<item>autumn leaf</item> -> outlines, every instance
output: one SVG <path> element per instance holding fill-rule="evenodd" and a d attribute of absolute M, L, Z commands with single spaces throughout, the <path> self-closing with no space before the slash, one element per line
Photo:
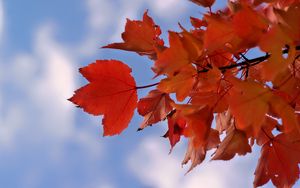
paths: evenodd
<path fill-rule="evenodd" d="M 195 146 L 195 147 L 202 146 L 206 146 L 208 142 L 208 138 L 210 133 L 210 129 L 213 118 L 213 114 L 211 110 L 208 106 L 187 105 L 179 105 L 177 104 L 173 106 L 176 107 L 174 108 L 181 110 L 181 112 L 185 119 L 186 119 L 187 125 L 185 129 L 185 135 L 188 137 L 193 138 L 193 142 Z"/>
<path fill-rule="evenodd" d="M 232 126 L 234 122 L 233 121 L 233 120 L 230 110 L 220 113 L 218 113 L 215 119 L 216 119 L 216 129 L 221 133 L 226 130 L 231 126 Z"/>
<path fill-rule="evenodd" d="M 203 43 L 198 36 L 194 34 L 189 32 L 180 25 L 180 26 L 183 31 L 180 33 L 169 31 L 169 39 L 170 47 L 163 50 L 157 52 L 157 59 L 153 68 L 154 72 L 158 75 L 164 74 L 170 77 L 175 75 L 190 64 L 195 63 L 203 54 Z"/>
<path fill-rule="evenodd" d="M 233 158 L 236 154 L 240 155 L 244 155 L 251 152 L 251 148 L 248 142 L 248 140 L 246 135 L 243 131 L 237 130 L 234 126 L 230 128 L 226 136 L 219 146 L 214 155 L 212 159 L 213 160 L 229 160 Z"/>
<path fill-rule="evenodd" d="M 212 128 L 211 127 L 209 134 L 207 143 L 206 148 L 206 150 L 210 150 L 216 148 L 217 148 L 217 146 L 221 143 L 219 133 L 218 131 Z"/>
<path fill-rule="evenodd" d="M 192 17 L 190 17 L 190 21 L 193 26 L 193 27 L 197 28 L 201 28 L 203 26 L 207 27 L 207 23 L 205 21 L 198 18 Z"/>
<path fill-rule="evenodd" d="M 300 86 L 300 77 L 296 74 L 298 74 L 298 70 L 300 70 L 296 61 L 287 68 L 286 69 L 281 71 L 272 82 L 273 84 L 274 94 L 284 99 L 287 103 L 291 104 L 295 103 L 298 96 L 299 96 L 299 92 L 297 88 L 299 88 Z"/>
<path fill-rule="evenodd" d="M 268 28 L 268 24 L 266 20 L 256 11 L 251 8 L 247 5 L 246 4 L 242 4 L 242 8 L 234 14 L 232 21 L 233 26 L 234 30 L 234 33 L 241 38 L 243 42 L 243 46 L 251 47 L 256 45 L 259 41 L 261 38 L 263 34 L 267 29 Z"/>
<path fill-rule="evenodd" d="M 178 101 L 182 101 L 189 95 L 191 90 L 193 87 L 196 80 L 195 75 L 196 77 L 197 73 L 194 67 L 190 65 L 182 69 L 181 72 L 180 72 L 174 76 L 166 78 L 160 81 L 159 85 L 157 86 L 160 91 L 168 93 L 176 93 L 176 97 Z"/>
<path fill-rule="evenodd" d="M 173 76 L 175 72 L 182 70 L 180 69 L 190 63 L 188 53 L 184 47 L 182 41 L 181 42 L 181 37 L 178 33 L 169 31 L 169 39 L 170 47 L 160 52 L 158 52 L 157 56 L 157 60 L 156 60 L 153 68 L 154 72 L 158 74 L 158 75 L 163 74 L 165 74 L 169 76 Z"/>
<path fill-rule="evenodd" d="M 189 138 L 188 147 L 184 158 L 182 162 L 182 165 L 184 165 L 191 161 L 191 164 L 187 172 L 185 173 L 188 173 L 194 168 L 198 165 L 202 163 L 205 158 L 206 154 L 207 151 L 211 149 L 216 148 L 220 142 L 219 134 L 217 130 L 211 129 L 208 136 L 206 145 L 195 145 L 195 141 L 192 139 L 196 139 L 194 138 Z"/>
<path fill-rule="evenodd" d="M 104 136 L 109 136 L 121 133 L 128 125 L 133 115 L 133 113 L 137 105 L 137 100 L 136 85 L 134 79 L 130 74 L 131 70 L 128 66 L 117 60 L 97 60 L 96 62 L 80 69 L 80 72 L 90 83 L 75 91 L 75 94 L 69 100 L 80 107 L 88 113 L 95 115 L 103 115 L 102 123 L 104 127 Z"/>
<path fill-rule="evenodd" d="M 227 99 L 229 106 L 229 108 L 236 121 L 236 127 L 241 130 L 245 131 L 251 135 L 257 135 L 265 119 L 265 115 L 269 110 L 269 102 L 271 99 L 271 92 L 267 89 L 256 83 L 252 81 L 241 81 L 235 78 L 231 78 L 229 82 L 233 84 L 233 88 L 230 89 L 228 93 Z"/>
<path fill-rule="evenodd" d="M 205 19 L 208 24 L 204 39 L 204 47 L 207 48 L 210 53 L 216 50 L 223 50 L 232 52 L 235 51 L 242 51 L 247 48 L 255 46 L 259 41 L 268 27 L 268 23 L 265 18 L 256 11 L 251 8 L 247 3 L 240 3 L 238 9 L 232 17 L 222 15 L 218 14 L 205 15 Z"/>
<path fill-rule="evenodd" d="M 169 96 L 168 94 L 160 92 L 159 90 L 153 90 L 149 92 L 149 94 L 144 98 L 140 99 L 137 106 L 138 112 L 140 115 L 144 116 L 144 120 L 140 127 L 140 129 L 144 129 L 146 126 L 151 125 L 160 121 L 166 118 L 168 113 L 174 108 L 170 105 L 173 101 Z"/>
<path fill-rule="evenodd" d="M 300 128 L 298 123 L 297 118 L 294 112 L 295 110 L 283 100 L 279 100 L 281 99 L 277 97 L 274 97 L 273 104 L 272 102 L 271 107 L 273 111 L 276 115 L 280 117 L 282 121 L 284 131 L 287 133 L 292 132 L 290 131 L 295 131 L 300 133 Z"/>
<path fill-rule="evenodd" d="M 125 32 L 122 33 L 122 39 L 125 41 L 121 43 L 113 43 L 103 47 L 104 48 L 111 48 L 124 50 L 137 52 L 138 54 L 143 55 L 147 55 L 151 57 L 149 58 L 155 59 L 156 57 L 156 48 L 160 46 L 163 46 L 164 44 L 163 40 L 159 38 L 159 37 L 161 33 L 160 27 L 155 24 L 151 17 L 148 16 L 148 12 L 147 10 L 144 14 L 143 19 L 142 21 L 138 21 L 134 20 L 134 21 L 127 19 L 127 22 L 125 28 Z"/>
<path fill-rule="evenodd" d="M 204 35 L 204 48 L 206 48 L 207 49 L 209 53 L 211 53 L 217 50 L 230 50 L 231 48 L 235 48 L 236 44 L 239 42 L 237 37 L 235 34 L 234 29 L 230 20 L 226 19 L 219 15 L 215 14 L 211 15 L 205 15 L 205 19 L 208 24 L 206 31 Z"/>
<path fill-rule="evenodd" d="M 300 152 L 300 144 L 299 140 L 292 143 L 286 134 L 281 134 L 271 139 L 265 144 L 263 146 L 261 150 L 261 156 L 258 164 L 256 168 L 255 173 L 254 188 L 265 184 L 270 180 L 272 180 L 273 184 L 278 187 L 291 187 L 299 178 L 299 174 Z"/>
<path fill-rule="evenodd" d="M 231 59 L 233 59 L 233 55 L 230 53 L 225 51 L 219 50 L 212 52 L 208 54 L 208 56 L 206 60 L 212 65 L 215 67 L 221 67 L 230 65 L 236 63 Z"/>
<path fill-rule="evenodd" d="M 207 91 L 204 91 L 207 89 L 205 88 L 203 92 L 202 89 L 204 87 L 196 88 L 194 89 L 191 94 L 191 103 L 195 105 L 206 105 L 213 109 L 214 112 L 217 113 L 221 113 L 228 109 L 228 104 L 224 97 L 228 92 L 231 86 L 227 85 L 229 84 L 222 81 L 219 83 L 218 81 L 218 85 L 208 86 Z M 215 91 L 211 89 L 216 89 Z M 218 87 L 217 89 L 215 88 Z"/>
<path fill-rule="evenodd" d="M 237 128 L 246 131 L 250 135 L 257 135 L 261 128 L 265 120 L 265 115 L 270 112 L 273 115 L 277 117 L 282 119 L 283 128 L 285 132 L 296 131 L 300 132 L 300 130 L 293 108 L 288 104 L 281 98 L 275 95 L 266 88 L 262 87 L 256 82 L 248 81 L 247 82 L 238 80 L 234 78 L 229 81 L 235 86 L 229 92 L 227 100 L 231 111 L 236 120 L 236 124 Z M 255 111 L 255 114 L 252 113 Z"/>
<path fill-rule="evenodd" d="M 168 138 L 171 146 L 171 148 L 170 153 L 176 144 L 176 143 L 180 141 L 180 137 L 183 135 L 185 127 L 186 127 L 186 122 L 185 118 L 181 115 L 180 111 L 176 110 L 176 112 L 174 109 L 173 113 L 169 114 L 167 118 L 168 122 L 168 130 L 163 137 Z"/>
<path fill-rule="evenodd" d="M 181 29 L 184 30 L 180 33 L 181 39 L 180 37 L 183 46 L 186 51 L 187 51 L 188 55 L 189 62 L 194 63 L 198 63 L 199 59 L 203 57 L 204 53 L 203 52 L 203 44 L 202 37 L 200 37 L 197 35 L 189 32 L 184 28 L 180 25 Z"/>
<path fill-rule="evenodd" d="M 273 138 L 273 134 L 272 132 L 274 128 L 279 128 L 279 124 L 277 120 L 274 118 L 269 116 L 265 116 L 265 120 L 263 125 L 262 125 L 261 129 L 256 137 L 256 141 L 257 145 L 261 146 L 268 142 L 269 142 L 270 138 Z"/>
<path fill-rule="evenodd" d="M 184 165 L 191 161 L 191 164 L 187 172 L 185 173 L 188 173 L 194 168 L 198 165 L 202 163 L 205 158 L 206 154 L 206 151 L 204 147 L 202 146 L 195 146 L 193 140 L 194 139 L 189 139 L 188 147 L 184 158 L 182 162 L 182 165 Z"/>
<path fill-rule="evenodd" d="M 297 0 L 290 0 L 291 5 L 292 4 L 289 8 L 288 6 L 288 10 L 274 9 L 274 12 L 277 16 L 279 21 L 282 25 L 281 26 L 285 34 L 289 36 L 291 38 L 297 41 L 299 41 L 300 35 L 300 24 L 299 26 L 300 18 L 300 1 L 297 2 Z M 283 4 L 285 3 L 289 3 L 287 1 L 282 3 L 282 6 L 287 6 Z"/>
<path fill-rule="evenodd" d="M 201 91 L 202 92 L 209 92 L 213 91 L 218 92 L 218 90 L 220 87 L 222 75 L 220 71 L 217 67 L 213 66 L 212 67 L 212 68 L 208 70 L 208 71 L 201 74 L 197 77 L 196 89 Z"/>
<path fill-rule="evenodd" d="M 266 33 L 262 36 L 262 38 L 259 43 L 259 46 L 262 51 L 272 54 L 270 58 L 265 62 L 261 65 L 261 73 L 264 80 L 271 81 L 275 80 L 278 75 L 283 71 L 294 61 L 296 53 L 295 48 L 290 37 L 285 34 L 281 27 L 277 26 L 275 26 L 272 28 Z M 290 45 L 291 47 L 287 58 L 284 58 L 282 52 L 282 48 L 287 45 Z"/>

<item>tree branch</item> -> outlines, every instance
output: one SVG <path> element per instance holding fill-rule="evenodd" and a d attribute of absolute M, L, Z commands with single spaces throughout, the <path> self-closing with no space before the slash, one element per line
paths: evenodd
<path fill-rule="evenodd" d="M 239 69 L 243 69 L 252 66 L 256 65 L 266 60 L 271 57 L 271 54 L 267 53 L 263 56 L 257 57 L 252 59 L 248 59 L 236 64 L 232 64 L 227 66 L 218 67 L 219 70 L 223 72 L 227 70 L 232 69 L 238 67 L 242 67 Z M 211 69 L 205 68 L 203 69 L 198 71 L 198 73 L 207 72 Z M 282 54 L 285 54 L 289 52 L 289 48 L 287 48 L 282 51 Z M 300 50 L 300 46 L 296 46 L 296 50 Z"/>

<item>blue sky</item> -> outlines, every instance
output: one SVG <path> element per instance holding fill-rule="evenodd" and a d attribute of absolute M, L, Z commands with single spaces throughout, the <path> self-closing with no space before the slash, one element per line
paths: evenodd
<path fill-rule="evenodd" d="M 190 27 L 188 20 L 189 16 L 201 16 L 206 10 L 196 6 L 186 0 L 85 0 L 54 0 L 50 1 L 32 0 L 23 1 L 17 0 L 0 0 L 0 146 L 0 187 L 15 188 L 50 188 L 54 187 L 61 188 L 98 188 L 143 187 L 174 188 L 185 187 L 190 188 L 197 187 L 224 188 L 252 187 L 253 175 L 259 151 L 255 149 L 254 153 L 245 157 L 237 157 L 229 162 L 211 162 L 207 160 L 186 176 L 187 167 L 181 168 L 181 161 L 184 156 L 186 145 L 185 141 L 177 146 L 169 156 L 169 144 L 167 140 L 160 137 L 167 130 L 164 122 L 140 132 L 135 132 L 142 120 L 136 113 L 128 128 L 119 136 L 102 138 L 101 118 L 89 116 L 66 100 L 72 96 L 74 90 L 86 83 L 78 72 L 78 68 L 87 65 L 97 59 L 119 59 L 131 66 L 138 85 L 145 85 L 151 83 L 152 74 L 150 70 L 151 64 L 148 60 L 135 54 L 119 51 L 98 49 L 104 45 L 121 40 L 120 35 L 124 28 L 126 18 L 135 19 L 140 19 L 145 10 L 149 8 L 149 13 L 161 27 L 164 33 L 163 38 L 167 39 L 166 30 L 178 30 L 178 20 L 186 27 Z M 139 97 L 145 96 L 149 90 L 139 92 Z M 221 7 L 220 3 L 213 8 Z"/>

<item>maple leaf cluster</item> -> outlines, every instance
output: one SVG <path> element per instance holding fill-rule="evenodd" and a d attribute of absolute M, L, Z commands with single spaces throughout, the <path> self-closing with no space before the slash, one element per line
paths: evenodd
<path fill-rule="evenodd" d="M 300 148 L 300 17 L 300 0 L 250 0 L 228 1 L 228 7 L 213 13 L 210 8 L 214 4 L 215 0 L 190 0 L 196 4 L 210 9 L 202 18 L 191 18 L 192 29 L 188 30 L 180 25 L 181 32 L 169 31 L 169 47 L 160 37 L 161 29 L 145 11 L 142 20 L 127 20 L 125 30 L 122 34 L 123 42 L 110 44 L 103 47 L 135 52 L 140 55 L 149 57 L 154 63 L 152 69 L 156 77 L 163 77 L 159 82 L 151 85 L 138 87 L 131 75 L 131 69 L 125 64 L 117 60 L 98 60 L 94 63 L 80 69 L 80 73 L 90 82 L 76 91 L 73 97 L 68 99 L 88 113 L 95 115 L 103 115 L 104 136 L 119 134 L 128 126 L 136 108 L 138 112 L 144 119 L 139 130 L 162 121 L 167 121 L 168 129 L 164 136 L 168 138 L 172 149 L 184 136 L 188 141 L 188 148 L 182 164 L 191 162 L 190 171 L 204 160 L 208 150 L 214 150 L 211 160 L 230 160 L 235 156 L 250 153 L 254 144 L 261 147 L 261 155 L 255 173 L 254 187 L 262 186 L 270 180 L 277 187 L 292 187 L 299 178 Z M 146 96 L 138 100 L 137 90 L 149 87 L 156 87 Z M 264 55 L 250 59 L 247 53 L 252 49 L 259 49 Z M 169 94 L 175 94 L 176 98 L 171 98 Z"/>

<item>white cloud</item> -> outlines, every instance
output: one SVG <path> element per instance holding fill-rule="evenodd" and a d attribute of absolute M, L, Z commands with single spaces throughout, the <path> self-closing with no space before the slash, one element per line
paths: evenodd
<path fill-rule="evenodd" d="M 10 167 L 15 165 L 19 166 L 15 178 L 22 187 L 41 187 L 49 179 L 49 175 L 56 174 L 55 182 L 50 185 L 55 185 L 58 183 L 59 187 L 95 187 L 106 188 L 114 187 L 113 184 L 105 179 L 105 175 L 99 173 L 100 169 L 96 169 L 95 165 L 99 165 L 102 158 L 106 156 L 104 152 L 105 146 L 99 140 L 100 126 L 83 126 L 75 122 L 74 112 L 76 108 L 67 99 L 72 96 L 76 86 L 76 79 L 79 75 L 76 61 L 78 61 L 78 54 L 73 58 L 74 51 L 63 44 L 59 43 L 54 37 L 55 31 L 54 25 L 50 24 L 45 24 L 38 28 L 34 36 L 32 52 L 28 53 L 20 52 L 10 59 L 0 62 L 0 69 L 2 74 L 0 80 L 0 153 L 7 153 L 12 160 L 2 157 L 0 161 L 1 166 L 6 164 Z M 80 174 L 86 174 L 78 180 L 73 179 Z M 93 123 L 84 121 L 84 125 L 88 125 Z M 23 165 L 24 161 L 31 165 Z M 96 178 L 91 178 L 98 174 Z"/>
<path fill-rule="evenodd" d="M 9 107 L 6 110 L 2 104 L 0 107 L 1 114 L 0 119 L 0 144 L 1 148 L 10 149 L 15 147 L 15 137 L 19 132 L 21 130 L 22 124 L 22 120 L 26 118 L 26 117 L 22 109 L 21 109 L 19 104 L 12 102 Z"/>
<path fill-rule="evenodd" d="M 132 20 L 137 19 L 142 19 L 142 15 L 145 10 L 149 9 L 151 16 L 155 16 L 166 22 L 171 21 L 177 26 L 177 21 L 182 15 L 188 11 L 187 6 L 190 3 L 180 0 L 131 0 L 130 2 L 122 0 L 113 1 L 109 0 L 87 0 L 86 4 L 88 15 L 87 21 L 88 25 L 88 33 L 86 38 L 83 42 L 79 51 L 84 55 L 89 56 L 94 54 L 99 51 L 99 47 L 109 43 L 121 41 L 121 34 L 124 30 L 126 21 L 126 17 Z"/>
<path fill-rule="evenodd" d="M 172 20 L 176 20 L 184 14 L 187 10 L 188 1 L 176 0 L 163 0 L 165 1 L 157 0 L 148 0 L 148 4 L 155 15 L 156 14 L 159 18 L 163 19 Z"/>
<path fill-rule="evenodd" d="M 73 52 L 65 46 L 59 43 L 54 36 L 54 26 L 51 24 L 46 24 L 37 29 L 33 43 L 33 48 L 31 53 L 20 52 L 10 59 L 5 61 L 1 60 L 0 68 L 6 71 L 1 71 L 0 86 L 1 93 L 0 100 L 0 153 L 10 153 L 11 157 L 17 158 L 17 163 L 22 163 L 24 155 L 27 163 L 31 165 L 20 168 L 18 172 L 27 175 L 18 180 L 25 185 L 23 187 L 39 187 L 45 178 L 47 178 L 51 170 L 63 167 L 57 174 L 68 174 L 72 169 L 67 166 L 74 168 L 71 161 L 79 158 L 72 159 L 72 154 L 73 150 L 67 149 L 70 147 L 76 147 L 75 151 L 81 155 L 81 160 L 84 165 L 89 165 L 102 157 L 103 145 L 99 142 L 98 137 L 99 127 L 76 127 L 74 109 L 74 105 L 66 100 L 71 97 L 75 88 L 76 79 L 77 74 L 76 59 L 72 56 Z M 73 179 L 65 179 L 66 186 L 59 187 L 75 187 Z M 13 161 L 6 161 L 7 164 L 14 165 Z M 98 132 L 94 135 L 90 133 Z M 34 186 L 30 185 L 34 182 Z"/>
<path fill-rule="evenodd" d="M 35 122 L 41 125 L 35 125 L 44 129 L 44 133 L 53 134 L 60 137 L 66 137 L 73 132 L 73 120 L 72 107 L 66 99 L 71 96 L 75 87 L 75 75 L 76 71 L 72 66 L 73 60 L 64 47 L 58 44 L 53 38 L 53 26 L 49 25 L 45 25 L 37 31 L 33 52 L 32 54 L 21 53 L 16 55 L 12 60 L 9 60 L 10 63 L 5 65 L 6 69 L 4 76 L 6 84 L 9 83 L 10 87 L 19 91 L 22 98 L 18 103 L 19 114 L 29 114 L 25 103 L 29 103 L 32 110 L 38 112 Z M 51 123 L 65 125 L 58 128 Z M 12 108 L 12 112 L 16 112 L 10 104 L 8 108 Z M 28 122 L 18 122 L 23 124 Z M 9 99 L 8 102 L 14 102 Z M 12 134 L 12 136 L 17 136 L 16 134 Z M 17 123 L 9 123 L 13 125 Z M 10 113 L 6 115 L 9 117 Z"/>
<path fill-rule="evenodd" d="M 121 34 L 124 30 L 124 26 L 127 17 L 136 17 L 139 9 L 143 2 L 138 0 L 133 0 L 129 3 L 126 1 L 94 0 L 87 0 L 86 4 L 88 16 L 87 20 L 88 26 L 88 31 L 87 36 L 83 42 L 80 46 L 79 52 L 84 55 L 89 56 L 93 55 L 98 52 L 99 47 L 112 42 L 121 40 Z"/>
<path fill-rule="evenodd" d="M 104 26 L 109 26 L 112 24 L 109 16 L 113 15 L 115 13 L 111 10 L 114 10 L 113 2 L 112 1 L 104 0 L 88 0 L 86 1 L 88 13 L 88 22 L 90 29 L 97 30 L 95 31 L 100 31 L 106 27 Z"/>
<path fill-rule="evenodd" d="M 161 188 L 179 188 L 183 187 L 188 188 L 200 187 L 219 188 L 229 187 L 233 188 L 244 187 L 252 187 L 254 167 L 253 161 L 257 158 L 253 156 L 239 157 L 228 162 L 218 161 L 209 162 L 207 160 L 188 174 L 184 176 L 184 174 L 187 170 L 187 168 L 181 168 L 180 166 L 183 156 L 183 145 L 177 146 L 175 152 L 169 155 L 167 154 L 169 150 L 166 141 L 152 137 L 149 137 L 143 140 L 137 150 L 128 157 L 128 162 L 129 168 L 136 177 L 146 186 Z"/>
<path fill-rule="evenodd" d="M 72 128 L 74 124 L 72 110 L 73 106 L 66 100 L 71 96 L 75 88 L 75 74 L 77 73 L 76 68 L 71 65 L 76 61 L 72 57 L 63 46 L 59 45 L 53 38 L 53 26 L 49 25 L 44 25 L 46 26 L 41 27 L 37 34 L 37 37 L 35 47 L 35 51 L 37 58 L 36 64 L 43 62 L 40 66 L 42 72 L 38 78 L 34 78 L 33 85 L 34 89 L 29 90 L 31 91 L 30 95 L 33 97 L 33 101 L 37 106 L 42 104 L 48 108 L 42 108 L 46 110 L 44 118 L 53 119 L 57 119 L 62 126 L 58 131 L 56 126 L 51 126 L 47 127 L 48 131 L 54 131 L 56 135 L 60 134 L 61 136 L 65 137 L 72 133 Z"/>

